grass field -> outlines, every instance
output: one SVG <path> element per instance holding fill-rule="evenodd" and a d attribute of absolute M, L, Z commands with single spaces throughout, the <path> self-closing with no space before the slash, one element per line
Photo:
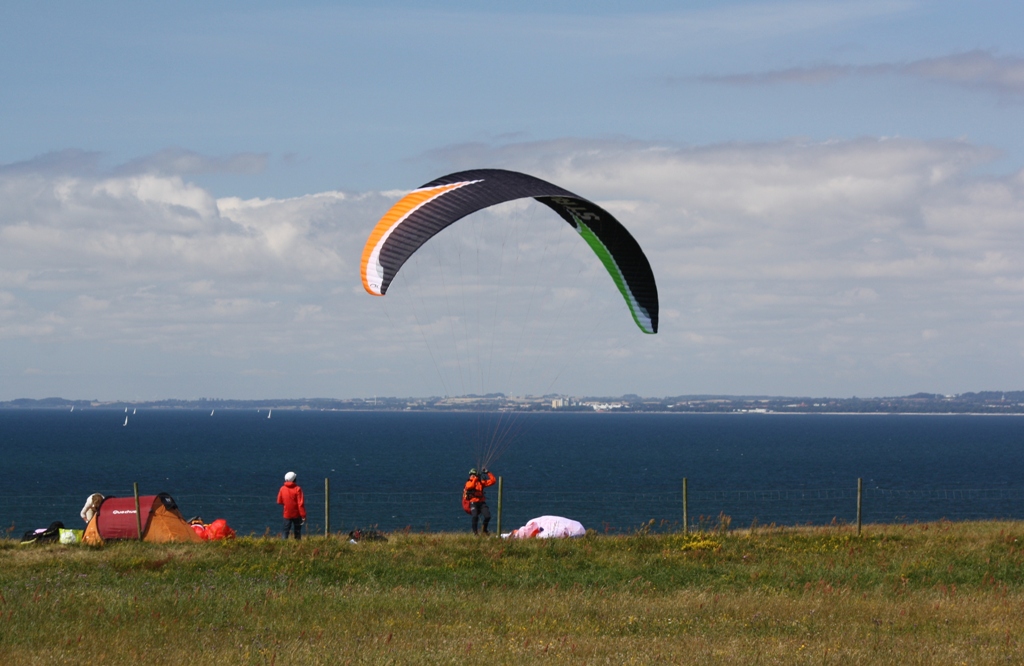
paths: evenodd
<path fill-rule="evenodd" d="M 299 543 L 259 538 L 191 545 L 112 544 L 100 549 L 56 546 L 24 546 L 0 539 L 0 663 L 164 663 L 183 664 L 538 663 L 951 664 L 1024 663 L 1024 522 L 947 523 L 867 526 L 859 539 L 849 527 L 763 529 L 681 535 L 590 536 L 578 540 L 514 542 L 448 534 L 393 534 L 388 542 L 351 544 L 340 538 L 309 538 Z"/>

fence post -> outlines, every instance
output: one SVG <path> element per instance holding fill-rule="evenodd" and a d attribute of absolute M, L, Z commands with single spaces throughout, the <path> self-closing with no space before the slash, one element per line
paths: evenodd
<path fill-rule="evenodd" d="M 328 537 L 330 533 L 330 502 L 329 479 L 325 477 L 325 537 Z"/>
<path fill-rule="evenodd" d="M 133 488 L 135 504 L 138 539 L 141 541 L 143 540 L 140 508 L 139 491 L 137 482 L 133 482 Z"/>
<path fill-rule="evenodd" d="M 857 535 L 860 536 L 862 528 L 862 478 L 857 478 Z"/>
<path fill-rule="evenodd" d="M 503 477 L 499 476 L 498 479 L 498 490 L 497 513 L 497 533 L 500 538 L 502 526 L 502 511 L 503 489 Z"/>
<path fill-rule="evenodd" d="M 683 505 L 683 533 L 684 535 L 688 533 L 688 481 L 687 477 L 683 477 L 682 483 Z"/>

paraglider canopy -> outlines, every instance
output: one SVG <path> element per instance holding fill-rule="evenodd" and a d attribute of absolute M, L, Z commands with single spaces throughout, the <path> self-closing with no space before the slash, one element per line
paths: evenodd
<path fill-rule="evenodd" d="M 501 536 L 521 539 L 538 538 L 570 538 L 586 536 L 586 530 L 580 522 L 563 517 L 547 515 L 532 519 L 526 525 L 513 531 L 507 535 Z"/>
<path fill-rule="evenodd" d="M 639 244 L 611 214 L 596 204 L 556 185 L 523 173 L 497 169 L 479 169 L 450 174 L 430 182 L 403 197 L 380 220 L 369 236 L 362 255 L 361 272 L 364 288 L 372 295 L 383 296 L 405 261 L 437 233 L 469 214 L 503 202 L 532 197 L 550 208 L 579 233 L 601 261 L 624 299 L 636 324 L 646 333 L 655 334 L 658 328 L 658 303 L 657 288 L 650 265 Z"/>

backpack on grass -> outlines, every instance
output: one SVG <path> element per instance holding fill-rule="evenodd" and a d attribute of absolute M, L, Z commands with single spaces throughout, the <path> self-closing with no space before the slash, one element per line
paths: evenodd
<path fill-rule="evenodd" d="M 60 531 L 65 528 L 61 521 L 54 521 L 47 527 L 25 532 L 21 540 L 21 544 L 42 543 L 54 543 L 59 542 L 60 536 Z"/>

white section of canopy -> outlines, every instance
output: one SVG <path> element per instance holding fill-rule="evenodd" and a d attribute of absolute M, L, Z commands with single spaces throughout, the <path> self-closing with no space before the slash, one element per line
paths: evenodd
<path fill-rule="evenodd" d="M 559 516 L 542 516 L 528 521 L 524 526 L 512 532 L 507 536 L 520 539 L 535 538 L 559 538 L 582 537 L 587 532 L 580 522 Z"/>

